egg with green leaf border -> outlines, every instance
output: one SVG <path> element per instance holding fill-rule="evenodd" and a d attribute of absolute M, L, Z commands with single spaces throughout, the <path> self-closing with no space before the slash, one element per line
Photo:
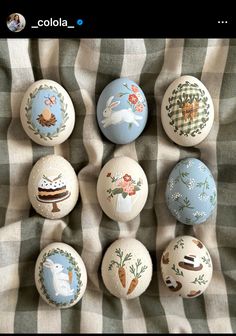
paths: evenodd
<path fill-rule="evenodd" d="M 69 95 L 61 85 L 54 81 L 46 79 L 38 80 L 30 86 L 25 93 L 21 102 L 20 115 L 22 125 L 27 135 L 35 142 L 44 146 L 54 146 L 62 143 L 69 137 L 73 130 L 75 121 L 75 113 L 72 101 Z"/>
<path fill-rule="evenodd" d="M 192 76 L 181 76 L 172 82 L 167 89 L 162 100 L 161 111 L 161 119 L 164 130 L 170 139 L 174 142 L 182 146 L 194 146 L 202 142 L 208 135 L 212 127 L 214 119 L 214 105 L 210 93 L 202 82 L 198 79 Z"/>
<path fill-rule="evenodd" d="M 55 308 L 68 308 L 76 304 L 82 297 L 85 291 L 87 283 L 87 274 L 84 262 L 76 250 L 67 244 L 60 242 L 55 242 L 46 246 L 40 253 L 37 259 L 35 267 L 35 282 L 37 290 L 44 301 L 51 306 Z"/>

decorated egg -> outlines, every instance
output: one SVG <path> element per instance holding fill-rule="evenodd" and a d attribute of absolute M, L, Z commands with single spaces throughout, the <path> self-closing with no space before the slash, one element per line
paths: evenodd
<path fill-rule="evenodd" d="M 138 240 L 131 238 L 124 238 L 114 241 L 106 251 L 102 261 L 102 265 L 101 268 L 103 281 L 106 287 L 111 294 L 119 298 L 130 299 L 138 297 L 146 290 L 150 283 L 152 276 L 152 263 L 150 255 L 145 246 Z"/>
<path fill-rule="evenodd" d="M 101 207 L 108 217 L 112 218 L 113 220 L 125 222 L 135 218 L 140 213 L 146 202 L 148 193 L 148 184 L 146 176 L 141 166 L 133 159 L 123 156 L 125 157 L 117 157 L 112 159 L 105 164 L 100 173 L 97 184 L 97 196 Z"/>
<path fill-rule="evenodd" d="M 214 108 L 212 99 L 207 89 L 203 84 L 203 83 L 193 76 L 181 76 L 174 81 L 167 89 L 164 95 L 161 108 L 161 119 L 164 130 L 170 139 L 174 142 L 182 146 L 195 146 L 204 140 L 210 132 L 214 118 Z"/>
<path fill-rule="evenodd" d="M 135 140 L 142 132 L 146 124 L 148 111 L 147 102 L 144 94 L 140 87 L 133 81 L 127 78 L 120 78 L 113 81 L 106 86 L 100 96 L 97 105 L 97 118 L 100 129 L 106 138 L 107 138 L 112 142 L 118 144 L 126 144 Z"/>
<path fill-rule="evenodd" d="M 21 122 L 24 129 L 28 136 L 35 142 L 44 146 L 54 146 L 63 143 L 70 135 L 74 127 L 75 119 L 75 111 L 70 97 L 63 87 L 54 81 L 43 79 L 32 84 L 25 93 L 22 100 L 20 111 Z"/>
<path fill-rule="evenodd" d="M 198 296 L 204 292 L 209 285 L 212 277 L 213 266 L 212 265 L 211 257 L 207 249 L 201 241 L 196 238 L 189 236 L 180 236 L 171 241 L 163 253 L 161 259 L 161 271 L 164 282 L 171 292 L 184 298 L 193 298 Z"/>
<path fill-rule="evenodd" d="M 87 283 L 87 272 L 83 261 L 78 253 L 70 246 L 64 243 L 56 242 L 48 245 L 42 250 L 37 259 L 35 267 L 35 282 L 37 290 L 44 301 L 55 308 L 68 308 L 76 304 L 82 297 L 85 291 Z"/>
<path fill-rule="evenodd" d="M 167 205 L 173 216 L 179 221 L 185 224 L 199 224 L 204 222 L 209 218 L 216 206 L 217 200 L 217 193 L 215 181 L 208 167 L 200 160 L 193 158 L 186 158 L 177 163 L 171 172 L 168 179 L 165 196 L 166 198 Z"/>
<path fill-rule="evenodd" d="M 43 157 L 36 162 L 31 171 L 28 182 L 28 193 L 31 204 L 38 213 L 44 217 L 52 219 L 62 218 L 68 214 L 74 207 L 78 199 L 79 189 L 78 179 L 74 170 L 70 163 L 62 157 L 58 155 L 48 155 Z"/>

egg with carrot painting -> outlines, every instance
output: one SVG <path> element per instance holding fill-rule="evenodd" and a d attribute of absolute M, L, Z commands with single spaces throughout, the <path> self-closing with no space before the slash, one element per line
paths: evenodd
<path fill-rule="evenodd" d="M 145 246 L 138 240 L 131 238 L 121 238 L 112 243 L 105 253 L 102 263 L 102 267 L 101 268 L 103 281 L 106 287 L 111 294 L 119 298 L 127 299 L 127 300 L 135 298 L 145 292 L 149 285 L 152 277 L 152 263 L 150 255 Z"/>

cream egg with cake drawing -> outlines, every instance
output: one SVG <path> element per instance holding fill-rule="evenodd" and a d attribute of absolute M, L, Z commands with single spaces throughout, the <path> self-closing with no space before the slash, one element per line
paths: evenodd
<path fill-rule="evenodd" d="M 54 219 L 63 217 L 69 213 L 74 207 L 78 199 L 79 191 L 78 179 L 73 168 L 67 160 L 58 155 L 48 155 L 37 161 L 30 174 L 28 185 L 28 192 L 31 203 L 34 208 L 38 213 L 47 218 Z"/>

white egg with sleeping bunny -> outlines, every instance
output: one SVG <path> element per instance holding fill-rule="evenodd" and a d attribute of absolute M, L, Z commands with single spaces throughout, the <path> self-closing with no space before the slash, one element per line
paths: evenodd
<path fill-rule="evenodd" d="M 70 246 L 66 244 L 57 242 L 47 245 L 41 252 L 37 260 L 35 268 L 35 283 L 38 291 L 42 298 L 50 305 L 57 308 L 67 308 L 72 306 L 78 302 L 82 297 L 85 291 L 87 283 L 87 273 L 83 261 L 77 252 Z"/>

